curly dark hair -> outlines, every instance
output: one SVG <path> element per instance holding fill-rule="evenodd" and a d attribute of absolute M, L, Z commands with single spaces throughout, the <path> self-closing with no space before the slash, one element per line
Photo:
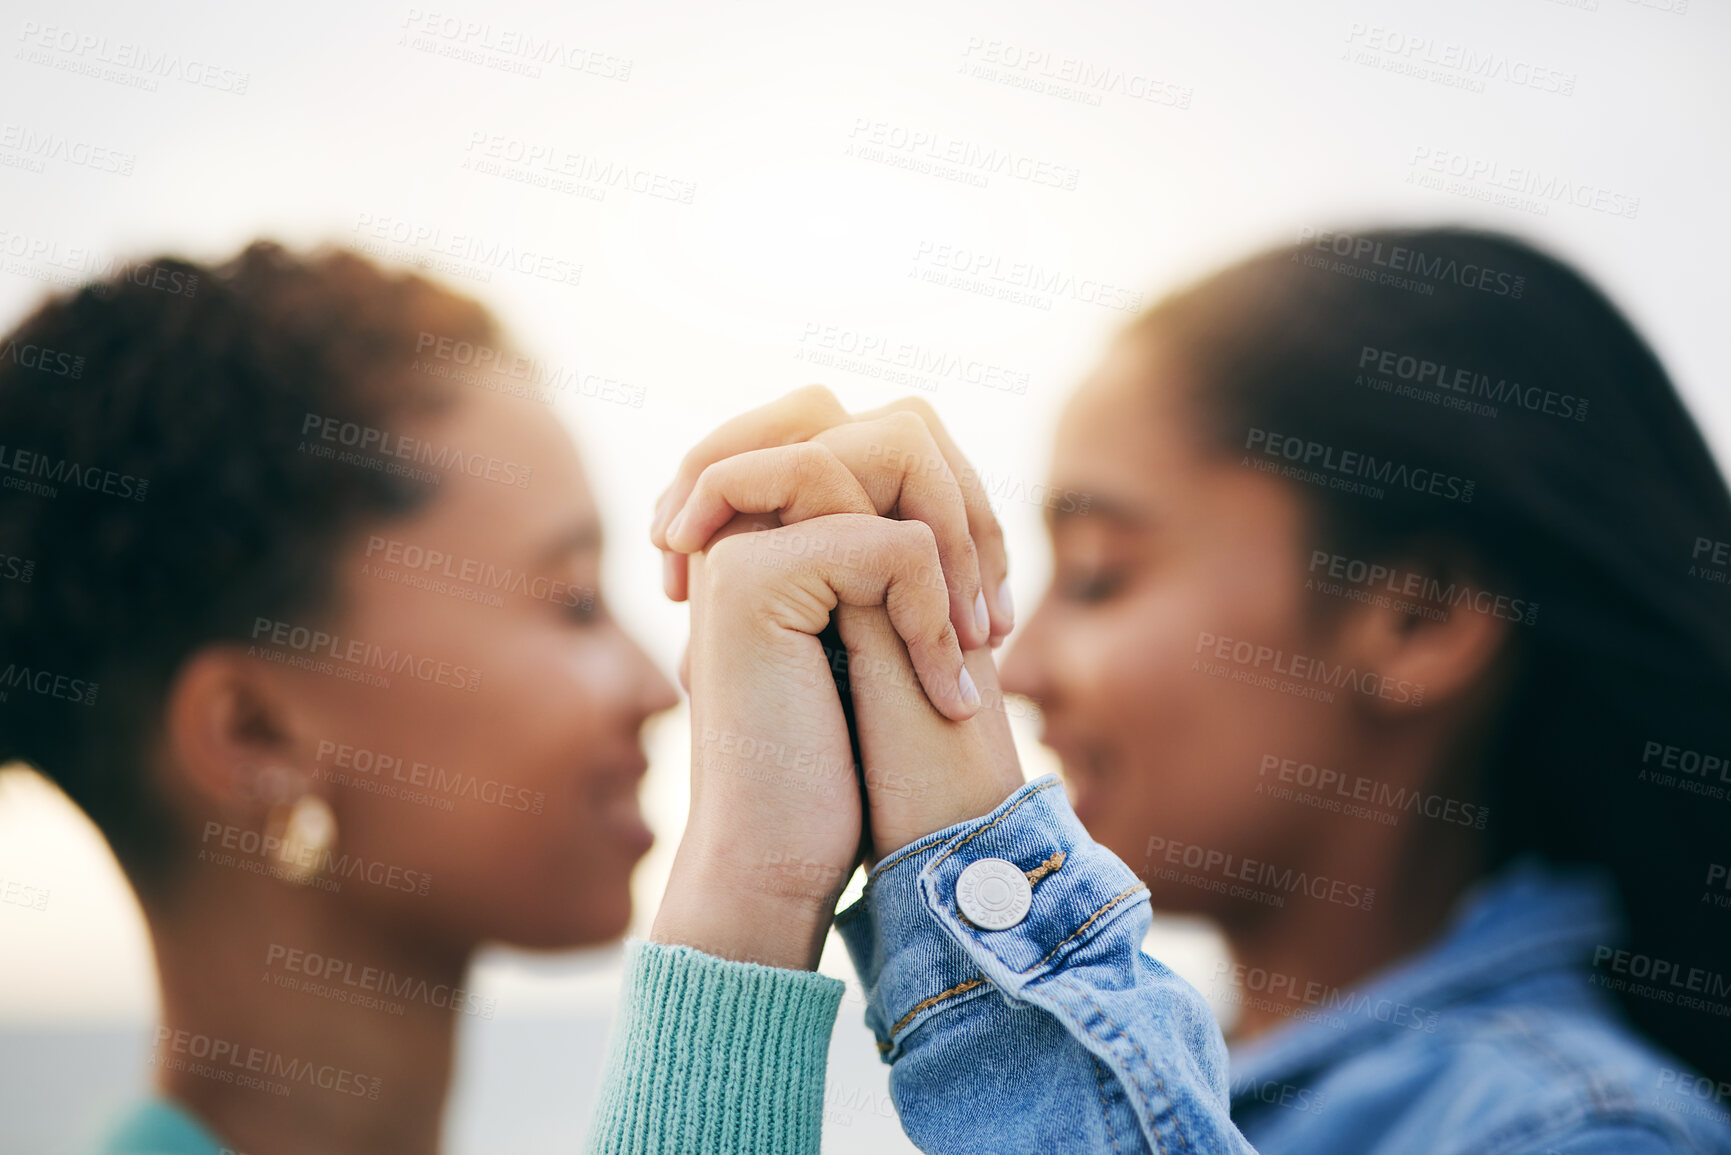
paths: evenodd
<path fill-rule="evenodd" d="M 424 333 L 493 344 L 498 326 L 482 307 L 414 275 L 391 275 L 351 252 L 330 249 L 301 257 L 263 240 L 214 268 L 167 256 L 47 300 L 9 336 L 0 369 L 0 764 L 21 759 L 56 783 L 100 828 L 136 886 L 160 881 L 170 860 L 176 825 L 147 784 L 145 760 L 174 674 L 190 654 L 209 643 L 242 639 L 256 615 L 290 618 L 332 610 L 334 554 L 356 525 L 409 512 L 427 498 L 428 487 L 372 468 L 340 468 L 302 449 L 303 423 L 311 414 L 379 429 L 447 406 L 454 387 L 411 369 Z"/>

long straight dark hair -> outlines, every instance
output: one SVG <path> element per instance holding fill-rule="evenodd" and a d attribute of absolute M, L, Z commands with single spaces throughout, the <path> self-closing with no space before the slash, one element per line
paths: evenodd
<path fill-rule="evenodd" d="M 1651 1037 L 1717 1080 L 1731 1078 L 1731 915 L 1706 893 L 1731 862 L 1731 783 L 1731 492 L 1658 358 L 1609 299 L 1569 266 L 1516 239 L 1458 228 L 1314 234 L 1226 269 L 1156 304 L 1130 331 L 1155 336 L 1195 379 L 1195 406 L 1220 452 L 1243 453 L 1258 431 L 1354 464 L 1354 479 L 1380 488 L 1380 498 L 1345 487 L 1296 483 L 1330 549 L 1360 560 L 1438 557 L 1438 566 L 1524 603 L 1506 655 L 1513 676 L 1478 787 L 1491 812 L 1486 835 L 1492 868 L 1529 852 L 1559 863 L 1599 863 L 1615 876 L 1629 925 L 1626 942 L 1599 944 L 1581 964 L 1616 989 L 1630 1018 Z"/>

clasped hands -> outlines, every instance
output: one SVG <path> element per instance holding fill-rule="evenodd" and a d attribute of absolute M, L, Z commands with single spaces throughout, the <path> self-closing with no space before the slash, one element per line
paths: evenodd
<path fill-rule="evenodd" d="M 815 970 L 837 901 L 856 865 L 872 863 L 933 832 L 991 811 L 1023 783 L 990 649 L 1012 626 L 1002 534 L 981 486 L 928 405 L 916 398 L 850 416 L 828 391 L 813 386 L 723 424 L 689 453 L 658 506 L 651 539 L 664 552 L 667 594 L 691 603 L 691 636 L 680 676 L 691 697 L 691 810 L 650 939 L 691 946 L 722 958 Z M 853 733 L 820 634 L 839 634 L 853 709 Z"/>

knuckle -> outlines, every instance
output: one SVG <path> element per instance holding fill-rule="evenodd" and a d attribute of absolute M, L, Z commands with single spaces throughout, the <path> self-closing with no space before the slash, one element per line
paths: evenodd
<path fill-rule="evenodd" d="M 918 415 L 904 410 L 898 410 L 888 414 L 881 419 L 886 427 L 900 438 L 916 439 L 923 435 L 929 438 L 929 432 L 925 424 Z"/>
<path fill-rule="evenodd" d="M 953 626 L 946 614 L 930 632 L 929 636 L 923 644 L 940 652 L 960 651 L 959 642 Z"/>
<path fill-rule="evenodd" d="M 955 567 L 958 572 L 954 576 L 954 583 L 959 589 L 966 578 L 976 582 L 979 580 L 980 564 L 980 552 L 971 537 L 963 537 L 954 552 Z"/>
<path fill-rule="evenodd" d="M 827 446 L 814 442 L 809 441 L 799 443 L 792 447 L 791 458 L 791 467 L 795 478 L 803 484 L 825 479 L 831 475 L 837 460 Z"/>
<path fill-rule="evenodd" d="M 800 388 L 789 394 L 789 400 L 794 402 L 802 410 L 833 418 L 845 415 L 845 411 L 831 389 L 819 384 L 812 384 Z"/>
<path fill-rule="evenodd" d="M 916 417 L 929 429 L 934 426 L 942 427 L 935 409 L 924 397 L 910 396 L 899 399 L 895 404 L 899 409 Z"/>
<path fill-rule="evenodd" d="M 915 557 L 919 560 L 935 560 L 938 554 L 938 546 L 936 532 L 927 522 L 915 520 L 908 520 L 895 523 L 902 538 L 901 547 L 904 552 Z"/>
<path fill-rule="evenodd" d="M 736 534 L 710 542 L 704 553 L 704 564 L 705 577 L 712 585 L 722 578 L 736 580 L 752 568 L 748 560 L 749 550 L 745 540 L 750 534 Z"/>
<path fill-rule="evenodd" d="M 1000 523 L 988 507 L 979 514 L 972 529 L 974 540 L 999 551 L 1004 552 L 1004 535 Z"/>
<path fill-rule="evenodd" d="M 1004 540 L 1002 526 L 983 490 L 963 489 L 962 496 L 970 531 L 976 543 L 1002 551 Z"/>
<path fill-rule="evenodd" d="M 727 470 L 728 460 L 706 464 L 692 480 L 687 501 L 710 500 L 722 487 L 721 479 Z"/>
<path fill-rule="evenodd" d="M 934 610 L 916 614 L 898 631 L 911 654 L 926 654 L 941 653 L 949 649 L 955 638 L 954 628 L 943 611 Z"/>
<path fill-rule="evenodd" d="M 673 482 L 669 489 L 669 493 L 682 482 L 689 482 L 711 464 L 707 452 L 699 445 L 691 449 L 682 457 Z"/>
<path fill-rule="evenodd" d="M 904 472 L 913 478 L 953 483 L 947 461 L 928 427 L 917 415 L 902 411 L 890 414 L 882 419 L 886 429 L 886 439 L 898 447 Z"/>
<path fill-rule="evenodd" d="M 775 589 L 786 582 L 799 559 L 780 553 L 764 553 L 765 535 L 772 530 L 734 534 L 711 543 L 702 557 L 702 579 L 703 595 L 713 618 L 718 615 L 754 620 L 762 619 Z"/>

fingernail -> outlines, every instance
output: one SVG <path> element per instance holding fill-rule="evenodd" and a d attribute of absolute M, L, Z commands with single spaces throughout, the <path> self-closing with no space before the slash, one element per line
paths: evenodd
<path fill-rule="evenodd" d="M 1013 623 L 1015 615 L 1010 583 L 1006 578 L 1001 584 L 997 593 L 997 599 L 999 608 L 1006 621 L 1006 632 Z"/>
<path fill-rule="evenodd" d="M 965 703 L 971 707 L 977 707 L 980 703 L 980 697 L 977 687 L 968 670 L 964 667 L 961 671 L 958 681 L 961 696 Z"/>
<path fill-rule="evenodd" d="M 674 581 L 675 571 L 674 554 L 663 550 L 662 555 L 663 581 L 664 591 L 669 597 L 673 596 L 672 589 Z"/>
<path fill-rule="evenodd" d="M 990 620 L 986 601 L 983 590 L 977 593 L 974 605 L 974 617 L 977 630 L 983 635 L 990 633 Z"/>
<path fill-rule="evenodd" d="M 656 507 L 651 527 L 651 535 L 652 539 L 660 532 L 664 525 L 670 512 L 671 492 L 663 494 Z"/>
<path fill-rule="evenodd" d="M 679 513 L 666 527 L 664 540 L 671 544 L 681 530 L 686 519 L 686 511 L 682 508 Z"/>

